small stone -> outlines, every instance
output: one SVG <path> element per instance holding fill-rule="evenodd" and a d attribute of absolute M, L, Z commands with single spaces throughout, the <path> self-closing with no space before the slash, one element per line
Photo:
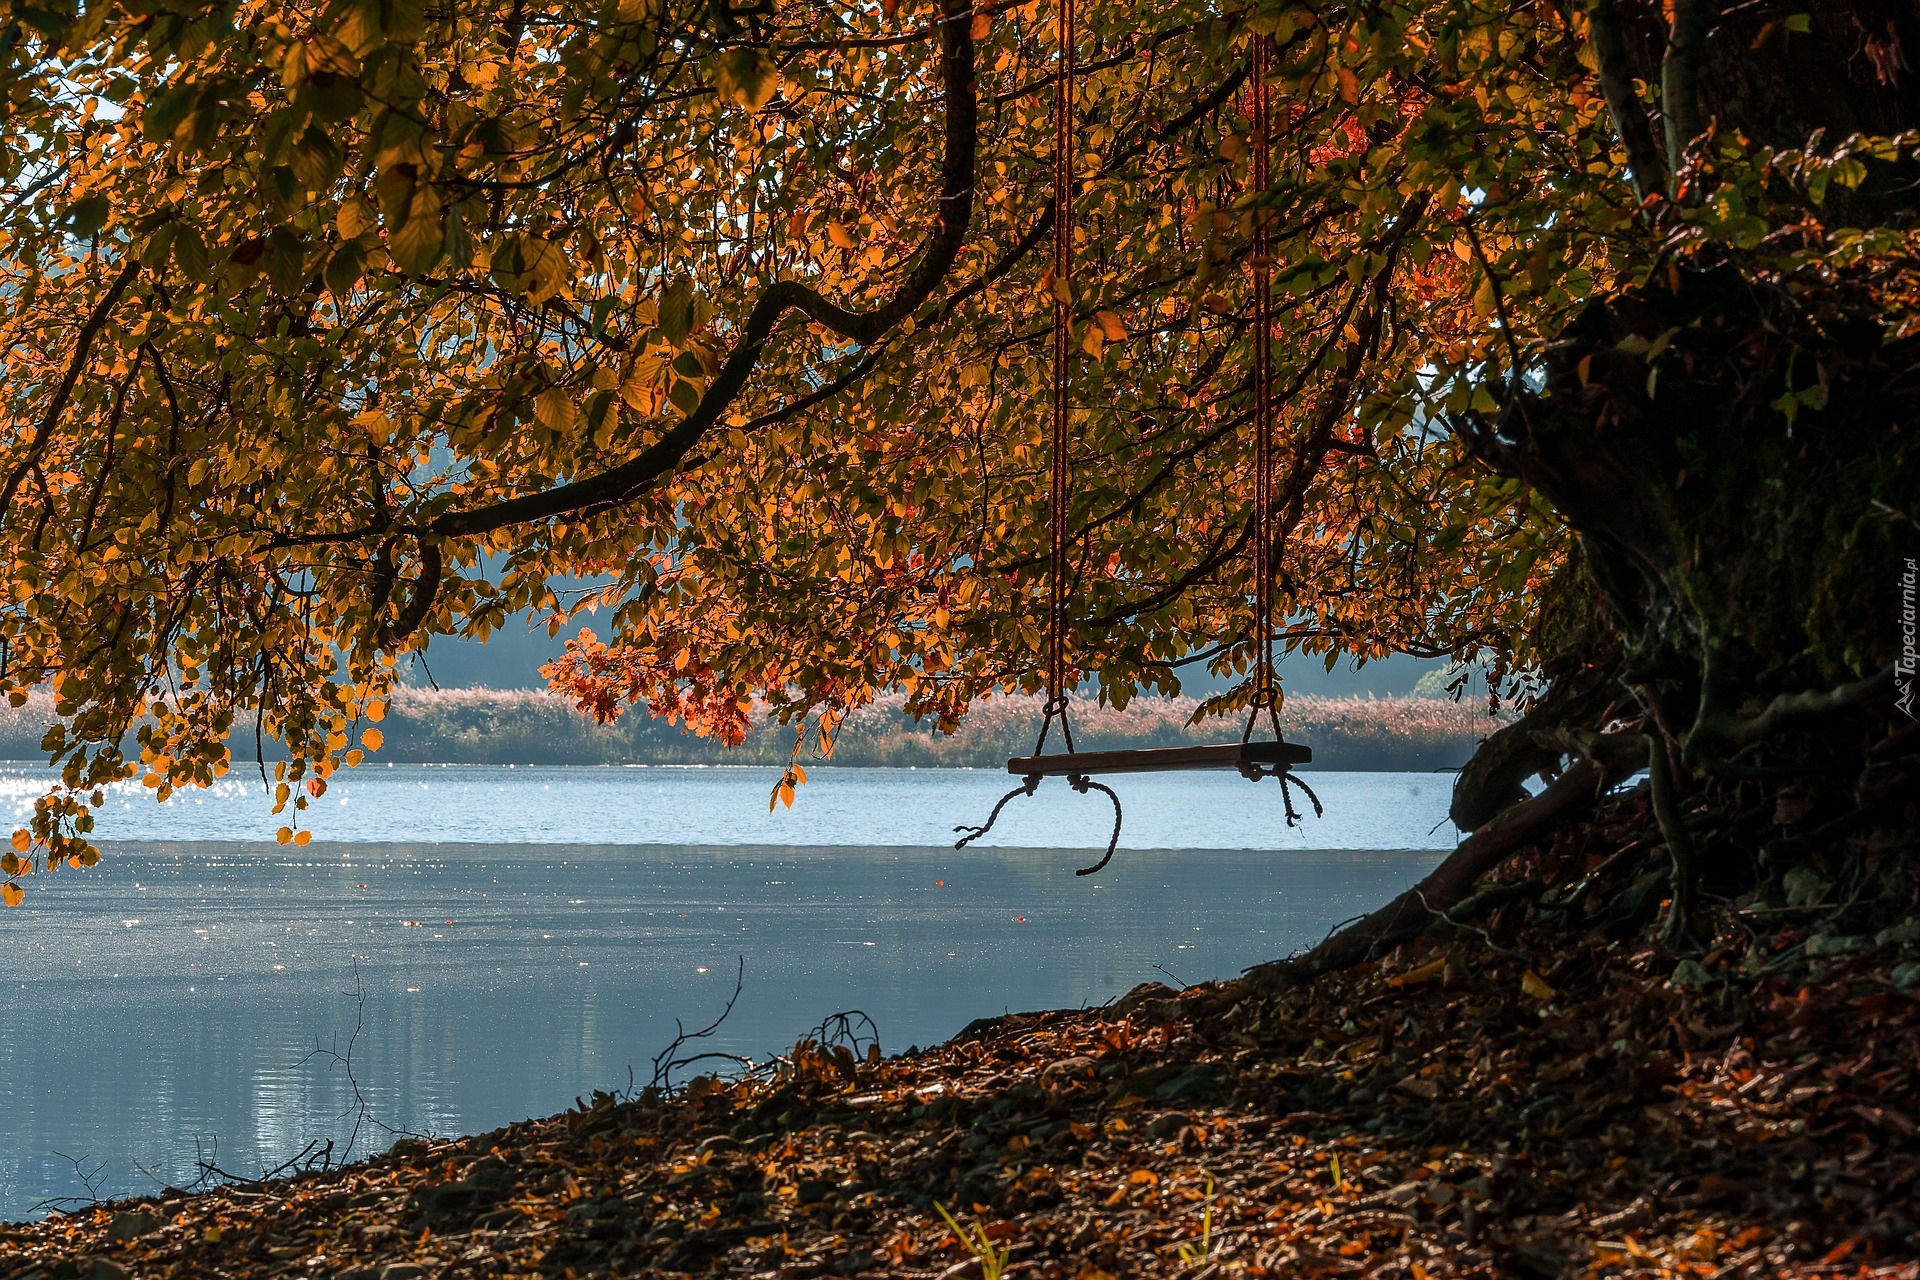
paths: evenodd
<path fill-rule="evenodd" d="M 1684 988 L 1695 988 L 1707 986 L 1713 982 L 1713 976 L 1698 961 L 1689 958 L 1681 960 L 1676 966 L 1669 980 L 1674 986 Z"/>
<path fill-rule="evenodd" d="M 142 1210 L 127 1210 L 116 1215 L 109 1226 L 106 1238 L 109 1243 L 120 1243 L 133 1240 L 158 1230 L 163 1224 L 158 1216 Z"/>

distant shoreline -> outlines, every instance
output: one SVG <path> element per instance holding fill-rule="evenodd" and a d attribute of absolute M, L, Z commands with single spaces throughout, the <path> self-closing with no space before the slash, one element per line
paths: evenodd
<path fill-rule="evenodd" d="M 794 740 L 792 727 L 761 721 L 738 748 L 726 748 L 634 709 L 612 725 L 599 725 L 558 695 L 543 691 L 402 688 L 380 726 L 385 742 L 369 764 L 677 766 L 781 766 L 788 762 Z M 1477 744 L 1511 717 L 1488 715 L 1484 705 L 1417 696 L 1335 698 L 1298 696 L 1287 700 L 1283 720 L 1288 737 L 1313 748 L 1315 770 L 1431 772 L 1458 768 L 1470 757 Z M 892 693 L 849 715 L 837 733 L 831 761 L 809 747 L 799 757 L 804 766 L 1003 769 L 1007 757 L 1030 752 L 1041 705 L 1036 697 L 1014 696 L 977 704 L 954 736 L 939 735 L 905 716 L 903 695 Z M 1169 746 L 1238 738 L 1240 724 L 1219 719 L 1192 726 L 1195 698 L 1138 699 L 1122 710 L 1086 703 L 1074 708 L 1075 744 L 1084 749 Z M 30 763 L 46 759 L 38 746 L 51 717 L 51 698 L 37 693 L 25 707 L 0 709 L 0 757 Z M 251 735 L 232 741 L 236 756 L 251 756 Z"/>

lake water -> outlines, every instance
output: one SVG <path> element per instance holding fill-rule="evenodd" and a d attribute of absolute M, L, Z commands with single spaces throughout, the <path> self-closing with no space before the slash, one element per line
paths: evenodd
<path fill-rule="evenodd" d="M 886 1050 L 938 1041 L 983 1014 L 1107 1001 L 1143 981 L 1217 978 L 1302 947 L 1419 878 L 1451 844 L 1445 775 L 1309 774 L 1329 815 L 1290 832 L 1279 817 L 1278 788 L 1223 775 L 1159 775 L 1117 781 L 1128 812 L 1121 854 L 1096 878 L 1074 876 L 1112 821 L 1102 799 L 1073 795 L 1059 779 L 1009 806 L 992 838 L 963 852 L 949 847 L 954 823 L 980 821 L 1009 782 L 991 771 L 818 770 L 794 810 L 766 811 L 774 769 L 516 769 L 397 766 L 346 773 L 315 808 L 311 846 L 280 848 L 257 779 L 158 806 L 134 789 L 105 806 L 99 868 L 30 878 L 27 904 L 0 915 L 0 1079 L 0 1220 L 27 1216 L 42 1200 L 84 1192 L 73 1159 L 94 1170 L 103 1196 L 192 1179 L 197 1142 L 231 1171 L 258 1171 L 343 1128 L 353 1093 L 338 1065 L 310 1053 L 361 1028 L 353 1069 L 374 1116 L 397 1128 L 457 1134 L 560 1109 L 588 1090 L 644 1082 L 677 1017 L 699 1025 L 721 1009 L 744 962 L 744 993 L 710 1047 L 757 1056 L 788 1046 L 830 1011 L 860 1008 L 874 1017 Z M 0 808 L 29 807 L 45 776 L 32 767 L 0 767 Z"/>

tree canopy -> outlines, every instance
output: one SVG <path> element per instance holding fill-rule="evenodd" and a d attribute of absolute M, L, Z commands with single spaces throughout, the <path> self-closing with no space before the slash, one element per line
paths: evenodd
<path fill-rule="evenodd" d="M 1692 374 L 1686 319 L 1612 334 L 1600 359 L 1555 363 L 1576 316 L 1730 260 L 1749 278 L 1847 280 L 1871 296 L 1880 342 L 1908 338 L 1908 107 L 1898 24 L 1861 4 L 1818 8 L 1451 1 L 1080 4 L 1074 276 L 1050 273 L 1053 5 L 904 0 L 612 0 L 594 7 L 523 0 L 99 1 L 82 10 L 1 0 L 0 350 L 5 350 L 0 512 L 8 595 L 0 626 L 6 690 L 52 685 L 62 719 L 45 746 L 65 772 L 7 855 L 6 874 L 87 861 L 98 787 L 137 776 L 161 796 L 226 774 L 232 731 L 282 745 L 273 783 L 290 838 L 332 772 L 372 749 L 399 664 L 440 635 L 485 636 L 527 608 L 584 634 L 551 677 L 603 718 L 632 702 L 728 739 L 760 699 L 805 735 L 894 686 L 947 726 L 994 691 L 1038 687 L 1045 608 L 1049 310 L 1064 295 L 1074 311 L 1070 665 L 1114 701 L 1177 689 L 1190 664 L 1243 673 L 1253 658 L 1251 528 L 1274 521 L 1282 643 L 1310 654 L 1488 656 L 1504 674 L 1547 670 L 1610 587 L 1568 525 L 1566 494 L 1523 463 L 1515 416 L 1541 394 L 1628 379 L 1645 401 Z M 1250 253 L 1257 221 L 1272 228 L 1281 474 L 1272 510 L 1252 508 Z M 1761 70 L 1842 66 L 1827 134 L 1768 106 Z M 1771 368 L 1759 419 L 1782 440 L 1826 409 L 1827 366 Z M 1252 40 L 1271 41 L 1276 124 L 1269 186 L 1253 190 L 1246 68 Z M 1853 630 L 1821 671 L 1858 674 L 1887 657 Z"/>

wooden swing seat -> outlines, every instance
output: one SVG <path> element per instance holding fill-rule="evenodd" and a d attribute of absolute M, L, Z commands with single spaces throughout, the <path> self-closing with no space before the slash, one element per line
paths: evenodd
<path fill-rule="evenodd" d="M 1259 741 L 1230 744 L 1044 754 L 1011 758 L 1006 769 L 1012 775 L 1062 776 L 1177 771 L 1221 768 L 1239 770 L 1243 765 L 1267 767 L 1311 763 L 1311 748 L 1292 742 Z"/>

